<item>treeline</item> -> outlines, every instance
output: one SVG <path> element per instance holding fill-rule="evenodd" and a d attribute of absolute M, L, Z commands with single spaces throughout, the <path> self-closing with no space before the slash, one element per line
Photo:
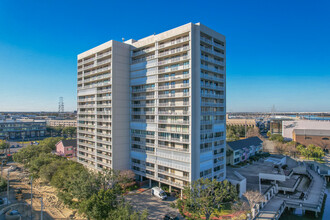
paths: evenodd
<path fill-rule="evenodd" d="M 258 136 L 260 135 L 259 130 L 257 127 L 247 127 L 245 130 L 245 126 L 233 125 L 226 125 L 226 138 L 228 142 L 233 141 L 239 140 L 240 138 L 244 138 L 246 135 L 247 139 L 249 137 Z"/>
<path fill-rule="evenodd" d="M 75 127 L 68 127 L 58 126 L 54 127 L 48 126 L 46 128 L 46 132 L 51 136 L 61 136 L 72 137 L 76 137 L 77 135 L 77 128 Z"/>
<path fill-rule="evenodd" d="M 278 134 L 271 134 L 270 132 L 266 134 L 269 138 L 269 140 L 274 141 L 275 145 L 275 149 L 276 153 L 285 154 L 296 157 L 296 155 L 300 155 L 308 159 L 320 160 L 321 158 L 325 156 L 324 150 L 320 147 L 312 144 L 305 146 L 296 142 L 292 141 L 285 141 L 282 135 Z"/>
<path fill-rule="evenodd" d="M 39 145 L 33 145 L 22 149 L 17 153 L 13 155 L 13 161 L 24 164 L 34 178 L 39 178 L 44 182 L 56 188 L 58 193 L 58 197 L 64 204 L 73 209 L 77 209 L 79 213 L 90 219 L 147 219 L 147 211 L 141 213 L 133 210 L 131 205 L 123 200 L 122 194 L 130 187 L 135 184 L 134 175 L 131 171 L 115 172 L 109 170 L 102 173 L 96 173 L 89 170 L 79 163 L 51 154 L 52 149 L 43 143 Z"/>

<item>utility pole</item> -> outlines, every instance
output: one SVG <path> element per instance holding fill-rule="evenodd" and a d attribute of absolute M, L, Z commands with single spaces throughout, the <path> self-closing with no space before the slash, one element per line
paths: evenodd
<path fill-rule="evenodd" d="M 8 167 L 7 176 L 7 205 L 9 205 L 9 183 L 10 185 L 9 178 L 9 174 L 10 176 L 9 172 L 10 172 Z"/>
<path fill-rule="evenodd" d="M 2 179 L 3 169 L 3 164 L 4 160 L 2 160 L 1 165 L 1 177 Z"/>
<path fill-rule="evenodd" d="M 43 197 L 40 198 L 41 206 L 41 211 L 40 216 L 40 220 L 43 220 Z"/>
<path fill-rule="evenodd" d="M 33 191 L 32 190 L 33 190 L 32 186 L 33 182 L 33 176 L 31 176 L 31 216 L 31 220 L 33 219 L 32 216 L 33 210 L 32 206 L 33 196 Z"/>

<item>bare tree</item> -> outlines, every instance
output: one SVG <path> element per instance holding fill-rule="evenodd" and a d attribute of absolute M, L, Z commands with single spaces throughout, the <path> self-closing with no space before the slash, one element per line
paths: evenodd
<path fill-rule="evenodd" d="M 251 210 L 256 204 L 263 202 L 266 202 L 265 197 L 258 191 L 248 191 L 243 194 L 244 196 L 248 201 L 248 203 Z"/>
<path fill-rule="evenodd" d="M 260 134 L 259 129 L 258 127 L 254 127 L 252 128 L 248 128 L 246 135 L 247 138 L 251 137 L 255 137 L 255 136 L 259 137 L 261 136 Z"/>

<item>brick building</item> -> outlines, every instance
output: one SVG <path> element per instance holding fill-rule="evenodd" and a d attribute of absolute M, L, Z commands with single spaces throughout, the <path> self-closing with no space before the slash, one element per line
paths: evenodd
<path fill-rule="evenodd" d="M 324 149 L 330 149 L 330 130 L 307 129 L 306 129 L 294 129 L 292 133 L 293 133 L 293 140 L 298 143 L 303 145 L 307 146 L 311 144 L 318 146 Z"/>

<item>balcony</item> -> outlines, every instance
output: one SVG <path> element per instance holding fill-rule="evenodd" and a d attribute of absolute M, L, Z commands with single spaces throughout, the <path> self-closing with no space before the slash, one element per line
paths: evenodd
<path fill-rule="evenodd" d="M 149 123 L 155 123 L 156 122 L 155 119 L 132 119 L 132 122 L 136 122 Z"/>
<path fill-rule="evenodd" d="M 159 140 L 163 140 L 172 142 L 176 142 L 183 143 L 181 142 L 188 143 L 189 143 L 189 139 L 172 138 L 167 136 L 158 136 L 158 137 Z"/>
<path fill-rule="evenodd" d="M 167 184 L 176 186 L 177 187 L 182 188 L 185 186 L 182 184 L 177 182 L 173 182 L 169 180 L 162 178 L 158 177 L 157 179 L 161 182 L 167 183 Z"/>
<path fill-rule="evenodd" d="M 139 92 L 154 91 L 155 89 L 155 87 L 150 87 L 146 88 L 134 89 L 132 89 L 132 92 Z"/>
<path fill-rule="evenodd" d="M 211 58 L 203 56 L 204 55 L 201 55 L 201 59 L 208 62 L 217 64 L 223 66 L 225 65 L 225 63 Z"/>
<path fill-rule="evenodd" d="M 173 130 L 165 128 L 158 128 L 158 131 L 162 132 L 171 133 L 179 134 L 183 133 L 185 134 L 189 134 L 190 132 L 189 130 L 185 130 L 179 129 L 181 130 Z"/>
<path fill-rule="evenodd" d="M 225 95 L 215 94 L 209 94 L 201 93 L 201 97 L 213 98 L 224 99 L 225 97 Z"/>
<path fill-rule="evenodd" d="M 224 74 L 224 70 L 219 69 L 211 67 L 210 67 L 206 65 L 201 64 L 200 68 L 201 66 L 201 70 L 202 69 L 212 72 L 219 73 L 220 74 Z"/>
<path fill-rule="evenodd" d="M 106 63 L 110 63 L 111 61 L 111 59 L 105 59 L 107 60 L 99 61 L 98 60 L 97 65 L 101 65 Z"/>
<path fill-rule="evenodd" d="M 151 48 L 150 48 L 138 51 L 137 52 L 133 52 L 132 56 L 134 57 L 137 56 L 144 54 L 146 54 L 150 52 L 155 50 L 157 48 L 153 47 Z"/>
<path fill-rule="evenodd" d="M 97 59 L 110 55 L 111 55 L 111 51 L 110 51 L 108 52 L 107 52 L 97 55 Z"/>
<path fill-rule="evenodd" d="M 214 76 L 202 73 L 201 72 L 200 77 L 206 79 L 213 81 L 225 82 L 225 79 L 223 78 L 221 78 Z"/>
<path fill-rule="evenodd" d="M 158 144 L 158 147 L 161 148 L 172 150 L 185 152 L 189 152 L 189 148 L 182 148 L 169 146 L 161 144 Z"/>
<path fill-rule="evenodd" d="M 113 113 L 110 111 L 97 111 L 97 115 L 110 115 Z"/>
<path fill-rule="evenodd" d="M 85 72 L 84 75 L 85 76 L 87 76 L 102 72 L 106 71 L 110 71 L 111 70 L 111 66 L 107 66 L 109 67 L 98 68 L 100 69 Z"/>
<path fill-rule="evenodd" d="M 174 63 L 190 59 L 191 58 L 187 55 L 183 56 L 178 57 L 165 60 L 159 61 L 158 64 L 159 65 L 171 64 Z"/>
<path fill-rule="evenodd" d="M 106 118 L 108 119 L 104 118 L 97 118 L 97 122 L 112 122 L 112 119 L 110 118 Z"/>
<path fill-rule="evenodd" d="M 158 49 L 160 49 L 170 46 L 185 42 L 189 41 L 189 36 L 185 36 L 187 37 L 180 38 L 174 41 L 168 42 L 161 44 L 158 45 Z"/>
<path fill-rule="evenodd" d="M 132 114 L 135 115 L 154 115 L 155 113 L 155 111 L 132 111 Z"/>
<path fill-rule="evenodd" d="M 180 111 L 176 112 L 164 111 L 160 111 L 159 110 L 158 115 L 190 115 L 190 111 L 184 111 L 178 112 Z"/>
<path fill-rule="evenodd" d="M 111 147 L 110 149 L 108 148 L 101 147 L 97 147 L 97 149 L 103 151 L 112 153 L 110 152 L 112 152 Z"/>
<path fill-rule="evenodd" d="M 155 152 L 154 151 L 150 151 L 145 149 L 131 148 L 132 151 L 144 153 L 149 154 L 155 154 Z"/>
<path fill-rule="evenodd" d="M 95 81 L 105 79 L 110 79 L 111 75 L 112 74 L 104 74 L 104 75 L 92 77 L 84 80 L 84 83 Z"/>
<path fill-rule="evenodd" d="M 106 159 L 108 159 L 108 160 L 112 158 L 110 155 L 106 155 L 99 153 L 95 154 L 99 157 Z"/>
<path fill-rule="evenodd" d="M 160 82 L 165 81 L 169 81 L 181 79 L 186 79 L 190 78 L 190 74 L 185 74 L 181 75 L 168 77 L 162 77 L 158 78 L 159 83 Z"/>
<path fill-rule="evenodd" d="M 173 177 L 185 180 L 189 180 L 189 177 L 187 176 L 183 176 L 175 175 L 174 173 L 170 173 L 164 170 L 158 169 L 158 173 L 164 174 L 164 175 Z"/>
<path fill-rule="evenodd" d="M 189 92 L 185 92 L 187 93 L 174 93 L 162 94 L 158 95 L 158 98 L 175 98 L 186 97 L 190 96 Z"/>
<path fill-rule="evenodd" d="M 158 90 L 166 90 L 170 89 L 185 88 L 189 88 L 190 86 L 190 84 L 188 83 L 182 83 L 180 84 L 172 85 L 168 85 L 160 86 L 159 85 Z"/>
<path fill-rule="evenodd" d="M 175 54 L 177 53 L 186 51 L 190 49 L 189 46 L 186 46 L 182 47 L 175 49 L 170 50 L 162 52 L 158 54 L 158 57 L 162 57 L 168 55 Z"/>
<path fill-rule="evenodd" d="M 97 134 L 96 132 L 97 136 L 102 137 L 106 137 L 111 138 L 112 137 L 111 133 L 107 133 L 97 132 Z"/>
<path fill-rule="evenodd" d="M 201 87 L 211 89 L 218 90 L 222 90 L 222 91 L 226 88 L 223 86 L 219 86 L 207 84 L 207 85 L 203 83 L 201 83 Z"/>
<path fill-rule="evenodd" d="M 190 66 L 188 65 L 180 65 L 180 66 L 169 68 L 159 69 L 158 72 L 159 74 L 162 73 L 174 72 L 180 70 L 189 69 Z"/>
<path fill-rule="evenodd" d="M 149 95 L 145 96 L 132 96 L 132 100 L 142 100 L 149 99 L 153 99 L 156 97 L 153 95 Z"/>
<path fill-rule="evenodd" d="M 178 124 L 189 125 L 189 121 L 181 120 L 158 120 L 158 123 L 161 124 Z"/>
<path fill-rule="evenodd" d="M 133 104 L 130 106 L 135 107 L 154 107 L 155 105 L 155 103 L 145 103 L 143 104 Z"/>
<path fill-rule="evenodd" d="M 111 100 L 112 98 L 112 96 L 105 96 L 101 97 L 97 97 L 97 101 Z"/>
<path fill-rule="evenodd" d="M 158 105 L 161 107 L 171 107 L 178 106 L 176 107 L 181 106 L 188 106 L 191 104 L 188 102 L 169 102 L 167 103 L 159 103 Z"/>

